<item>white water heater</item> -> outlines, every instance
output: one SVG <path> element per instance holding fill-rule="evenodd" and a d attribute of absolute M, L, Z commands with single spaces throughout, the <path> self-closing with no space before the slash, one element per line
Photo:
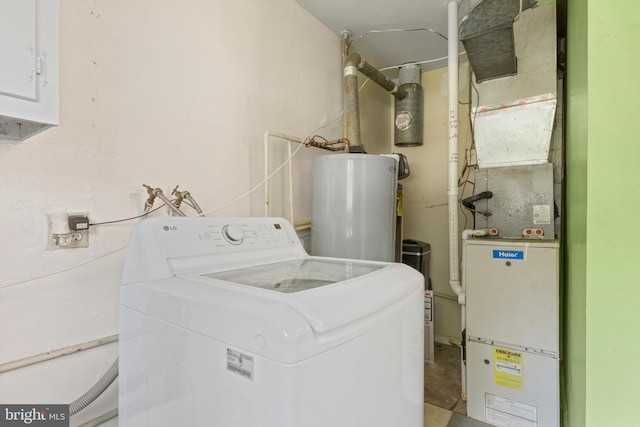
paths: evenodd
<path fill-rule="evenodd" d="M 347 258 L 394 262 L 395 257 L 396 222 L 397 210 L 397 160 L 391 157 L 366 154 L 337 154 L 318 157 L 314 162 L 314 182 L 312 202 L 311 253 L 316 256 Z"/>

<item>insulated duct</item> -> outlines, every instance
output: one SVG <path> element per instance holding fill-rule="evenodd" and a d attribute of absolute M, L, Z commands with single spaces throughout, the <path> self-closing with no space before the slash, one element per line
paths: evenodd
<path fill-rule="evenodd" d="M 517 62 L 513 30 L 513 24 L 519 17 L 522 11 L 538 5 L 538 0 L 463 0 L 460 6 L 459 38 L 463 44 L 477 82 L 508 76 L 517 75 Z"/>
<path fill-rule="evenodd" d="M 395 104 L 395 115 L 394 144 L 397 146 L 418 146 L 423 144 L 423 90 L 420 84 L 421 70 L 419 66 L 415 64 L 410 64 L 400 68 L 399 75 L 399 80 L 400 88 L 407 92 L 407 96 L 403 99 L 396 99 Z"/>
<path fill-rule="evenodd" d="M 347 138 L 349 142 L 349 152 L 363 152 L 361 140 L 359 110 L 357 72 L 359 71 L 366 76 L 396 97 L 401 100 L 407 97 L 407 92 L 366 61 L 357 53 L 352 53 L 346 59 L 344 65 L 344 74 L 345 112 L 347 124 Z"/>

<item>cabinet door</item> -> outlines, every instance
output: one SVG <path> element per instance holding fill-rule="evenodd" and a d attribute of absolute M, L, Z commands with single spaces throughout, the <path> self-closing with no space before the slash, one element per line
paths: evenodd
<path fill-rule="evenodd" d="M 0 5 L 0 56 L 4 65 L 0 69 L 0 91 L 3 95 L 32 100 L 36 99 L 37 93 L 36 58 L 37 50 L 36 27 L 36 0 L 1 0 Z"/>
<path fill-rule="evenodd" d="M 58 37 L 59 0 L 0 0 L 0 140 L 23 140 L 53 125 L 58 124 L 59 118 L 58 69 Z"/>

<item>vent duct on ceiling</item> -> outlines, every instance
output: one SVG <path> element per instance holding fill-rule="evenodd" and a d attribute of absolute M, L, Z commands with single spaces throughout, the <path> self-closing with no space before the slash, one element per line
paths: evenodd
<path fill-rule="evenodd" d="M 518 74 L 513 28 L 513 24 L 522 11 L 534 7 L 540 3 L 536 0 L 463 0 L 460 6 L 459 38 L 463 44 L 477 82 Z"/>

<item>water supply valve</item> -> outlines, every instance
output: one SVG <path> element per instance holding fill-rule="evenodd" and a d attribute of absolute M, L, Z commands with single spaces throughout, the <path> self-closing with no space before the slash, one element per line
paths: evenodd
<path fill-rule="evenodd" d="M 522 236 L 526 238 L 543 238 L 544 236 L 544 230 L 540 228 L 524 228 L 522 232 Z"/>

